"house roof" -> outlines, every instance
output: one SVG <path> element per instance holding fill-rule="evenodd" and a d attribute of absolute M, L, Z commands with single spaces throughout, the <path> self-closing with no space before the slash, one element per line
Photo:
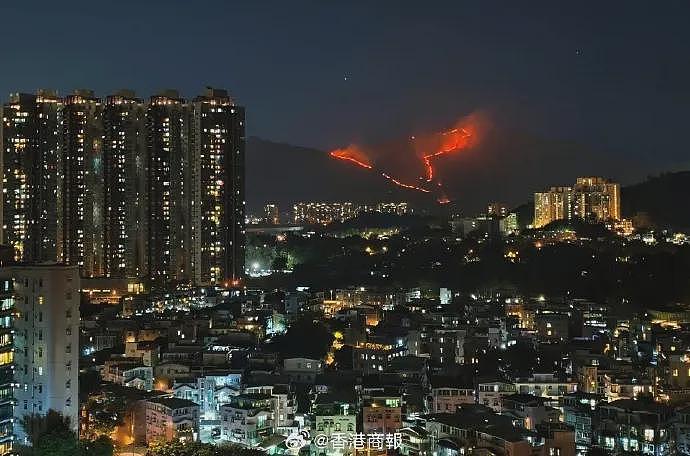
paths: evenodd
<path fill-rule="evenodd" d="M 188 407 L 198 407 L 198 404 L 189 400 L 173 397 L 160 397 L 146 400 L 149 402 L 160 404 L 172 409 L 176 409 Z"/>

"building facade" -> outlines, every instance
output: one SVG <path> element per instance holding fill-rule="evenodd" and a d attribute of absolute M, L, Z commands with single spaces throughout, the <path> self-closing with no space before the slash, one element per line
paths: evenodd
<path fill-rule="evenodd" d="M 180 282 L 198 285 L 239 285 L 244 275 L 245 233 L 245 186 L 244 177 L 245 131 L 244 108 L 237 105 L 225 90 L 210 89 L 189 103 L 173 90 L 152 96 L 146 104 L 130 91 L 121 91 L 102 100 L 87 90 L 78 90 L 63 99 L 45 90 L 35 94 L 14 94 L 3 107 L 0 140 L 2 144 L 3 190 L 1 243 L 11 246 L 16 262 L 55 261 L 79 266 L 83 277 L 150 278 L 153 287 L 168 288 Z"/>
<path fill-rule="evenodd" d="M 0 133 L 3 166 L 2 243 L 13 247 L 15 261 L 56 261 L 60 255 L 61 249 L 59 234 L 61 229 L 59 222 L 61 202 L 60 182 L 62 149 L 61 130 L 63 111 L 62 100 L 49 91 L 40 91 L 37 95 L 25 94 L 12 94 L 8 103 L 3 106 L 1 114 L 2 126 Z"/>
<path fill-rule="evenodd" d="M 244 275 L 245 237 L 245 184 L 244 180 L 245 140 L 244 108 L 238 106 L 225 90 L 208 88 L 203 95 L 195 98 L 192 103 L 192 115 L 190 161 L 192 181 L 192 254 L 194 282 L 202 284 L 221 284 L 225 283 L 237 285 Z"/>
<path fill-rule="evenodd" d="M 103 120 L 104 234 L 104 272 L 105 276 L 123 278 L 140 276 L 147 270 L 145 250 L 147 239 L 146 233 L 147 209 L 145 194 L 146 189 L 145 108 L 142 100 L 136 98 L 132 92 L 122 91 L 114 95 L 107 97 L 104 105 Z"/>
<path fill-rule="evenodd" d="M 89 90 L 79 90 L 64 99 L 64 112 L 62 134 L 63 147 L 62 166 L 62 225 L 63 229 L 61 261 L 79 266 L 85 277 L 103 276 L 103 214 L 104 200 L 102 143 L 103 139 L 102 108 L 102 101 Z"/>
<path fill-rule="evenodd" d="M 78 429 L 79 307 L 80 276 L 77 266 L 70 266 L 42 264 L 34 266 L 13 266 L 0 269 L 0 281 L 1 311 L 3 315 L 0 319 L 0 382 L 0 453 L 4 454 L 17 443 L 24 444 L 28 443 L 25 431 L 19 423 L 26 414 L 43 414 L 52 409 L 69 418 L 73 430 Z"/>
<path fill-rule="evenodd" d="M 176 439 L 183 441 L 192 441 L 197 439 L 198 435 L 198 425 L 199 409 L 198 405 L 193 402 L 184 399 L 164 397 L 159 398 L 154 398 L 144 401 L 145 412 L 146 440 L 147 443 L 158 441 L 172 441 Z"/>
<path fill-rule="evenodd" d="M 191 199 L 192 186 L 189 164 L 189 133 L 190 111 L 187 103 L 177 92 L 169 90 L 151 97 L 147 109 L 147 147 L 148 175 L 147 184 L 149 215 L 148 228 L 148 254 L 149 276 L 154 286 L 166 287 L 171 281 L 184 281 L 190 279 L 192 261 L 188 253 L 191 248 Z"/>
<path fill-rule="evenodd" d="M 534 194 L 534 217 L 533 228 L 540 228 L 556 220 L 569 220 L 575 218 L 599 221 L 616 221 L 621 219 L 620 204 L 620 185 L 600 177 L 579 177 L 574 186 L 554 187 L 545 192 L 538 192 Z"/>

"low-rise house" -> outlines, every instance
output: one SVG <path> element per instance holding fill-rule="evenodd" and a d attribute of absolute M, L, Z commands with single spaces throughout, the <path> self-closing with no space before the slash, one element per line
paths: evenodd
<path fill-rule="evenodd" d="M 362 405 L 362 430 L 364 434 L 380 433 L 387 434 L 391 434 L 397 432 L 402 426 L 402 399 L 399 397 L 376 397 L 366 400 Z"/>
<path fill-rule="evenodd" d="M 328 438 L 329 446 L 321 450 L 319 454 L 335 455 L 344 454 L 346 449 L 334 448 L 332 434 L 339 434 L 348 437 L 357 432 L 357 414 L 356 399 L 353 391 L 341 391 L 343 390 L 322 394 L 318 394 L 313 402 L 311 409 L 311 414 L 313 417 L 313 423 L 312 432 L 314 435 L 323 434 Z"/>
<path fill-rule="evenodd" d="M 543 397 L 526 394 L 513 394 L 502 398 L 502 414 L 516 418 L 525 429 L 535 430 L 537 425 L 543 422 L 554 422 L 558 421 L 560 413 L 558 410 L 546 405 L 547 400 Z"/>
<path fill-rule="evenodd" d="M 563 396 L 561 403 L 564 416 L 563 421 L 574 428 L 576 449 L 581 452 L 585 452 L 593 445 L 593 434 L 598 422 L 598 413 L 597 408 L 598 404 L 604 400 L 603 396 L 589 393 L 577 392 Z"/>
<path fill-rule="evenodd" d="M 475 403 L 475 391 L 473 386 L 463 381 L 458 377 L 442 376 L 432 376 L 431 381 L 431 391 L 428 400 L 428 408 L 431 413 L 454 413 L 457 408 L 463 404 L 471 404 Z"/>
<path fill-rule="evenodd" d="M 129 359 L 117 358 L 119 359 L 109 360 L 105 362 L 102 374 L 103 380 L 114 383 L 119 385 L 131 387 L 148 391 L 153 390 L 153 367 L 141 365 L 140 359 Z"/>
<path fill-rule="evenodd" d="M 671 454 L 673 447 L 673 426 L 674 418 L 673 409 L 669 406 L 648 400 L 621 399 L 608 403 L 599 404 L 599 421 L 595 433 L 597 444 L 606 450 L 617 453 L 624 452 L 637 452 L 657 456 Z"/>
<path fill-rule="evenodd" d="M 229 404 L 221 405 L 221 439 L 250 447 L 256 446 L 273 432 L 273 402 L 271 396 L 264 394 L 241 394 L 232 398 Z"/>
<path fill-rule="evenodd" d="M 297 430 L 295 422 L 295 414 L 297 410 L 297 405 L 295 393 L 290 388 L 290 384 L 266 384 L 260 385 L 246 386 L 242 392 L 246 394 L 264 394 L 272 397 L 273 405 L 273 417 L 274 433 L 288 435 L 292 432 Z"/>
<path fill-rule="evenodd" d="M 125 347 L 125 357 L 130 358 L 139 358 L 144 366 L 153 366 L 158 363 L 160 356 L 160 345 L 154 341 L 142 341 L 138 342 L 126 342 Z"/>
<path fill-rule="evenodd" d="M 288 358 L 284 360 L 284 374 L 288 376 L 292 382 L 301 383 L 314 383 L 317 376 L 319 374 L 323 371 L 323 362 L 319 360 L 307 358 Z"/>
<path fill-rule="evenodd" d="M 521 394 L 528 394 L 549 398 L 555 405 L 561 397 L 567 394 L 577 391 L 578 385 L 577 381 L 569 379 L 562 379 L 553 374 L 549 373 L 541 374 L 536 372 L 532 377 L 515 381 L 516 391 Z"/>
<path fill-rule="evenodd" d="M 242 371 L 227 371 L 213 371 L 204 375 L 187 378 L 179 378 L 174 381 L 172 389 L 175 397 L 191 400 L 199 404 L 200 408 L 200 413 L 202 420 L 218 420 L 221 406 L 230 402 L 231 398 L 239 394 L 242 375 Z"/>
<path fill-rule="evenodd" d="M 502 409 L 502 398 L 516 393 L 516 386 L 511 383 L 499 381 L 491 381 L 489 382 L 479 382 L 477 387 L 478 403 L 491 408 L 495 412 L 500 413 Z"/>
<path fill-rule="evenodd" d="M 572 428 L 562 423 L 549 423 L 539 426 L 533 431 L 515 425 L 512 417 L 494 413 L 490 408 L 479 405 L 464 405 L 454 414 L 444 413 L 427 415 L 422 418 L 432 447 L 426 454 L 455 455 L 468 454 L 506 456 L 551 456 L 555 455 L 574 456 L 575 448 Z"/>
<path fill-rule="evenodd" d="M 170 361 L 164 361 L 154 366 L 154 372 L 155 378 L 164 378 L 173 381 L 179 378 L 186 378 L 190 376 L 191 368 L 189 364 Z"/>
<path fill-rule="evenodd" d="M 170 441 L 178 439 L 183 441 L 188 440 L 196 440 L 198 435 L 198 428 L 199 408 L 197 404 L 191 401 L 177 398 L 165 397 L 148 399 L 144 401 L 146 421 L 146 442 L 149 443 L 162 440 L 165 441 Z"/>

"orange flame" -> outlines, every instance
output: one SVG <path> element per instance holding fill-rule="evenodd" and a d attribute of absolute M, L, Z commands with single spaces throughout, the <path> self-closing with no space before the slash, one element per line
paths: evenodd
<path fill-rule="evenodd" d="M 401 187 L 409 189 L 415 190 L 426 193 L 430 193 L 430 191 L 424 188 L 419 187 L 412 185 L 403 183 L 382 171 L 381 175 L 395 184 Z"/>
<path fill-rule="evenodd" d="M 349 161 L 361 167 L 368 169 L 374 169 L 367 157 L 361 149 L 361 148 L 356 145 L 352 144 L 345 148 L 337 149 L 329 153 L 331 156 L 338 159 Z"/>
<path fill-rule="evenodd" d="M 449 130 L 420 136 L 410 136 L 414 148 L 424 167 L 424 176 L 420 178 L 428 183 L 436 182 L 438 187 L 443 186 L 438 178 L 434 163 L 440 156 L 448 154 L 473 147 L 478 142 L 479 138 L 489 125 L 483 113 L 476 113 L 462 118 Z M 351 144 L 347 147 L 331 151 L 330 155 L 334 158 L 351 162 L 360 167 L 377 171 L 381 176 L 400 187 L 426 193 L 433 192 L 429 188 L 404 183 L 392 176 L 375 168 L 372 162 L 362 148 L 355 144 Z M 441 195 L 437 201 L 441 204 L 447 204 L 451 200 L 445 195 Z M 433 193 L 438 194 L 438 190 Z"/>
<path fill-rule="evenodd" d="M 440 134 L 440 144 L 439 148 L 436 152 L 424 155 L 422 159 L 424 163 L 426 171 L 426 178 L 427 182 L 431 182 L 434 177 L 434 169 L 431 162 L 433 158 L 446 154 L 464 149 L 472 145 L 472 140 L 474 136 L 470 131 L 470 127 L 457 127 Z"/>

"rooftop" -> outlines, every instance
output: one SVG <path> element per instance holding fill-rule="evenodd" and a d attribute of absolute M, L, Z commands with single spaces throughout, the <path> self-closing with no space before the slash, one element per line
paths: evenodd
<path fill-rule="evenodd" d="M 189 400 L 179 398 L 171 397 L 160 397 L 158 398 L 152 398 L 147 400 L 148 402 L 160 404 L 172 409 L 177 409 L 189 407 L 198 407 L 198 404 Z"/>

